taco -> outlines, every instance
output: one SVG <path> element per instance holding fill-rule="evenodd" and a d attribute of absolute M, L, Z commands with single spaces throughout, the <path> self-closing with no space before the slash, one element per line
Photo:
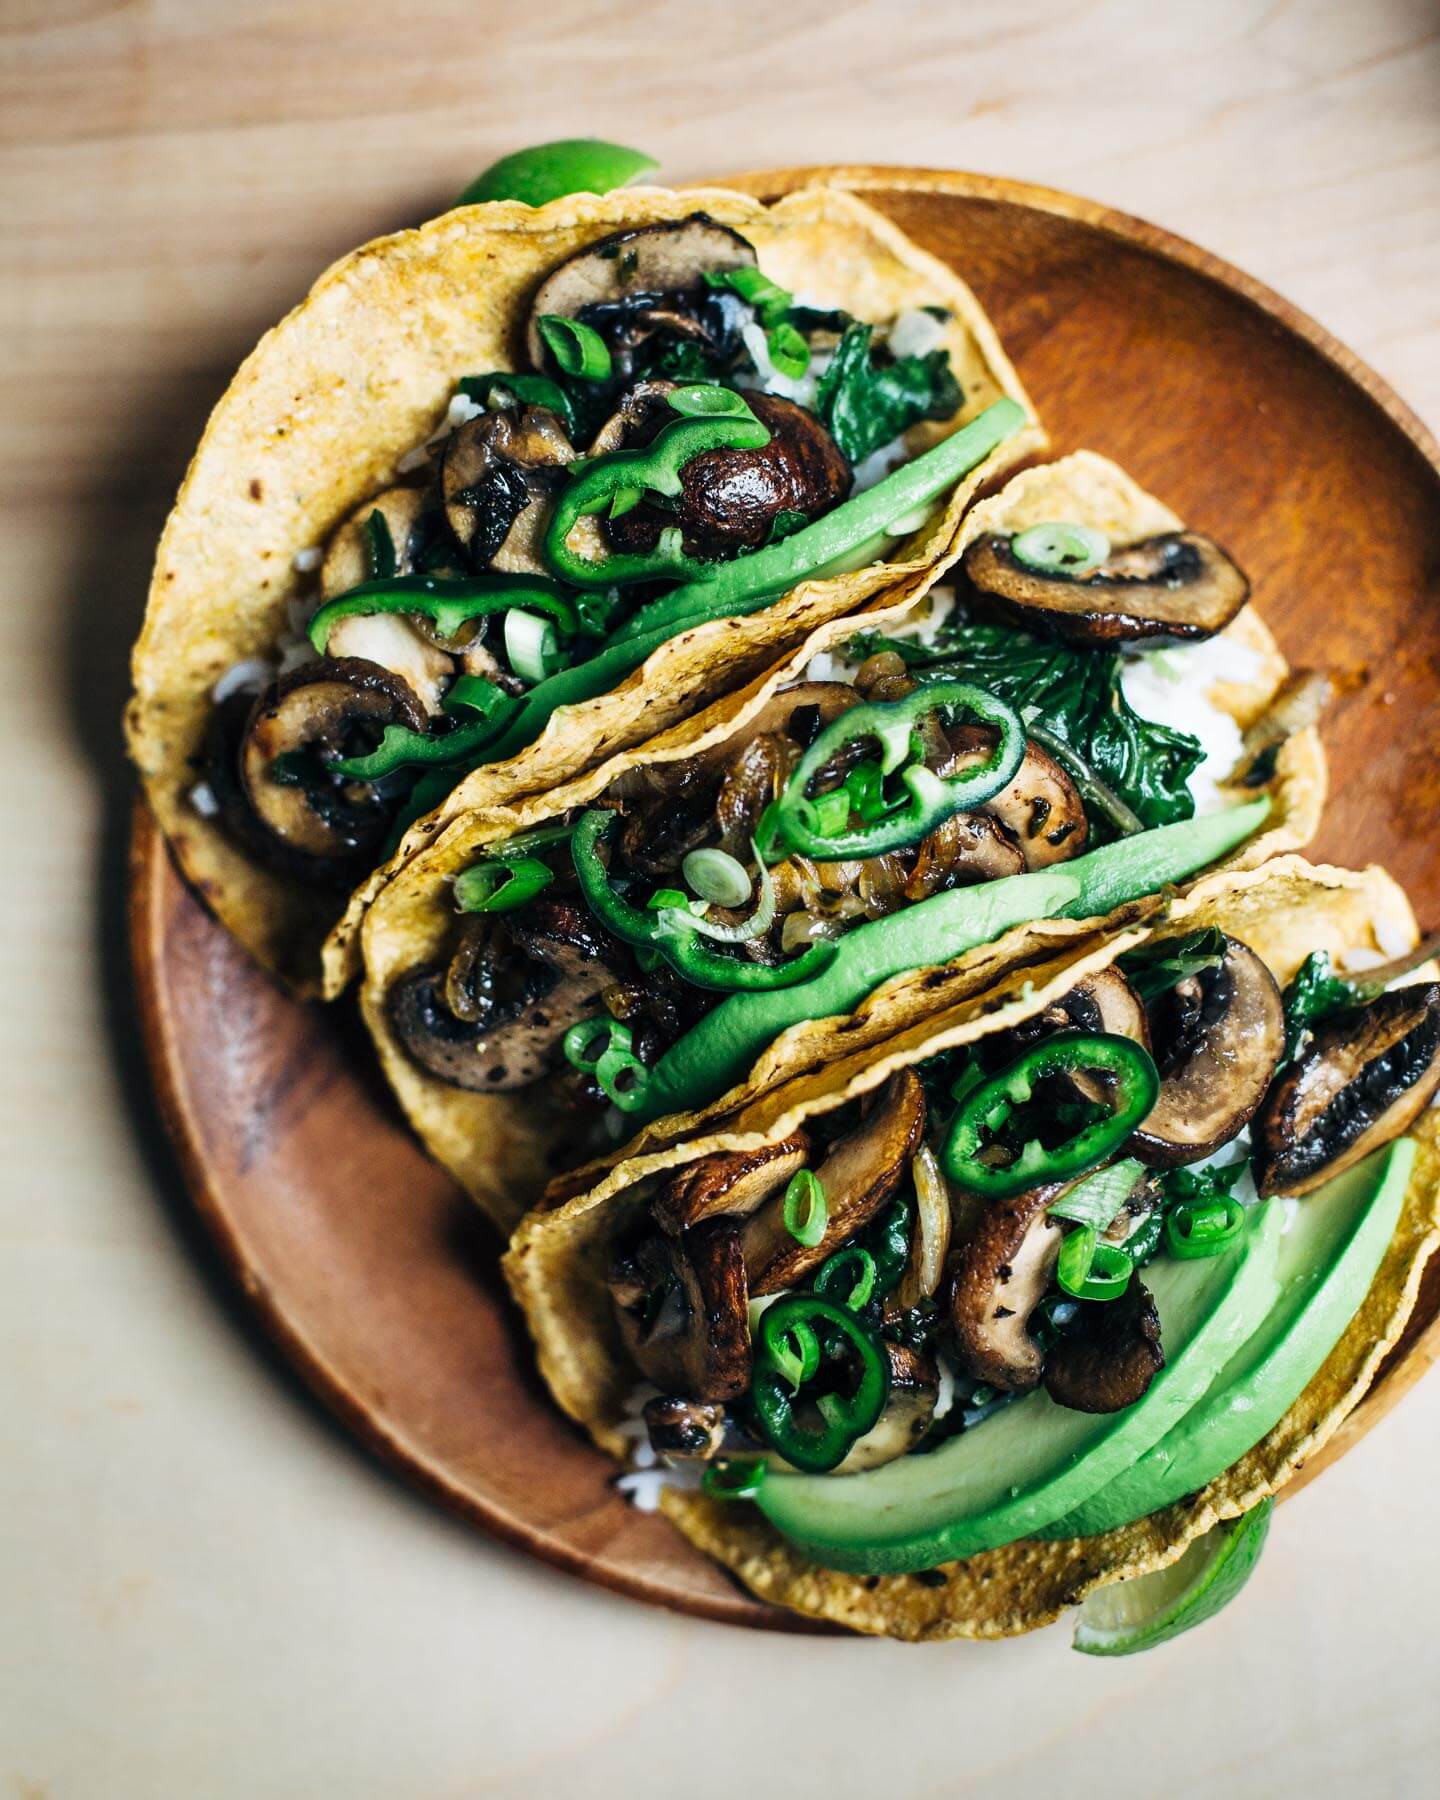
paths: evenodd
<path fill-rule="evenodd" d="M 921 592 L 976 488 L 1044 445 L 1030 405 L 989 323 L 964 283 L 852 195 L 817 188 L 766 206 L 733 192 L 650 190 L 468 206 L 342 258 L 247 360 L 213 414 L 162 537 L 135 666 L 127 733 L 152 806 L 186 875 L 255 957 L 304 991 L 323 983 L 332 994 L 348 979 L 364 896 L 456 811 L 545 790 L 700 709 L 753 676 L 816 625 L 885 591 Z"/>
<path fill-rule="evenodd" d="M 1379 869 L 1353 873 L 1286 858 L 1245 874 L 1208 877 L 1159 920 L 1012 974 L 995 987 L 810 1080 L 766 1091 L 714 1133 L 623 1161 L 590 1191 L 524 1221 L 504 1265 L 556 1400 L 610 1452 L 635 1464 L 624 1484 L 767 1600 L 859 1630 L 911 1639 L 1008 1636 L 1044 1624 L 1099 1585 L 1166 1566 L 1201 1534 L 1274 1495 L 1354 1409 L 1404 1325 L 1440 1230 L 1440 988 L 1402 891 Z"/>
<path fill-rule="evenodd" d="M 562 1169 L 590 1161 L 642 1126 L 638 1149 L 693 1132 L 759 1091 L 825 1065 L 987 985 L 1014 962 L 1042 957 L 1218 862 L 1241 867 L 1306 843 L 1319 819 L 1325 767 L 1313 726 L 1279 738 L 1299 692 L 1265 627 L 1243 602 L 1248 584 L 1233 560 L 1103 459 L 1084 452 L 1022 474 L 967 514 L 945 562 L 958 560 L 954 581 L 823 625 L 760 682 L 572 784 L 510 808 L 477 810 L 456 820 L 379 894 L 364 929 L 364 1009 L 388 1074 L 420 1136 L 498 1223 L 508 1227 Z M 1093 625 L 1081 637 L 1064 602 L 1079 596 Z M 1063 636 L 1035 617 L 1053 594 Z M 1077 543 L 1090 566 L 1066 562 Z"/>

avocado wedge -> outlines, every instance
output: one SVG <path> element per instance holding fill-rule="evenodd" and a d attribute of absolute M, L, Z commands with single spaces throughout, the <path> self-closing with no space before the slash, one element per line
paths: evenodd
<path fill-rule="evenodd" d="M 1314 1375 L 1362 1303 L 1395 1228 L 1414 1161 L 1415 1142 L 1401 1138 L 1300 1201 L 1291 1227 L 1281 1236 L 1278 1263 L 1280 1294 L 1256 1332 L 1238 1348 L 1197 1405 L 1130 1467 L 1044 1531 L 1046 1538 L 1094 1535 L 1143 1517 L 1206 1485 L 1260 1440 L 1283 1416 Z"/>
<path fill-rule="evenodd" d="M 1127 902 L 1186 879 L 1233 850 L 1261 827 L 1271 807 L 1267 796 L 1235 808 L 1139 833 L 1049 868 L 945 892 L 899 912 L 858 926 L 842 939 L 832 963 L 811 979 L 783 989 L 730 995 L 671 1046 L 654 1067 L 641 1104 L 628 1115 L 633 1124 L 704 1105 L 738 1081 L 780 1033 L 799 1022 L 850 1012 L 886 981 L 909 970 L 946 962 L 1019 926 L 1042 918 L 1099 919 Z"/>
<path fill-rule="evenodd" d="M 1281 1209 L 1269 1202 L 1256 1209 L 1234 1249 L 1213 1259 L 1160 1263 L 1147 1275 L 1160 1315 L 1167 1361 L 1142 1399 L 1121 1413 L 1098 1415 L 1066 1410 L 1039 1391 L 1014 1402 L 971 1432 L 960 1435 L 929 1454 L 907 1456 L 866 1474 L 842 1478 L 770 1474 L 756 1500 L 772 1524 L 824 1566 L 881 1575 L 925 1569 L 1029 1536 L 1089 1498 L 1169 1432 L 1207 1390 L 1233 1354 L 1267 1316 L 1278 1294 Z"/>

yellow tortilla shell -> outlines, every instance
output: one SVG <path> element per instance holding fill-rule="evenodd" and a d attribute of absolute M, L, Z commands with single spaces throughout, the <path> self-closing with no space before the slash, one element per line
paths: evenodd
<path fill-rule="evenodd" d="M 856 615 L 827 622 L 765 676 L 633 752 L 625 753 L 561 788 L 507 808 L 491 807 L 460 817 L 391 879 L 372 903 L 363 933 L 365 972 L 362 1006 L 388 1078 L 427 1147 L 502 1228 L 511 1227 L 553 1178 L 552 1199 L 592 1186 L 608 1163 L 717 1126 L 774 1086 L 809 1079 L 824 1082 L 837 1059 L 868 1049 L 996 981 L 1007 970 L 1085 942 L 1105 921 L 1041 920 L 940 967 L 907 972 L 882 985 L 852 1015 L 798 1023 L 775 1040 L 740 1086 L 698 1111 L 656 1120 L 622 1151 L 568 1174 L 557 1163 L 567 1144 L 566 1122 L 528 1092 L 476 1094 L 437 1080 L 412 1061 L 390 1031 L 383 998 L 399 975 L 438 956 L 454 921 L 452 879 L 490 846 L 590 802 L 630 767 L 678 762 L 729 742 L 744 743 L 756 717 L 779 689 L 802 675 L 812 656 L 841 646 L 859 626 L 881 631 L 903 626 L 932 603 L 929 598 L 886 596 Z M 975 537 L 1056 517 L 1094 523 L 1119 543 L 1178 527 L 1179 519 L 1111 463 L 1087 451 L 1013 477 L 997 496 L 973 506 L 937 567 L 942 573 Z M 1326 770 L 1318 736 L 1312 729 L 1289 740 L 1279 758 L 1267 826 L 1220 867 L 1239 870 L 1308 842 L 1319 822 Z M 1246 681 L 1214 685 L 1212 697 L 1244 727 L 1262 712 L 1288 671 L 1263 621 L 1247 606 L 1223 635 L 1251 652 Z M 1125 909 L 1124 918 L 1140 918 L 1162 903 L 1156 898 Z"/>
<path fill-rule="evenodd" d="M 260 341 L 213 412 L 160 541 L 143 630 L 135 651 L 127 736 L 151 806 L 189 880 L 256 959 L 304 993 L 321 987 L 320 947 L 343 913 L 343 900 L 267 870 L 189 804 L 215 683 L 237 661 L 271 654 L 285 627 L 296 552 L 321 544 L 359 503 L 391 482 L 396 461 L 435 430 L 461 375 L 515 366 L 530 298 L 542 277 L 576 249 L 616 230 L 706 212 L 753 242 L 763 269 L 781 284 L 826 298 L 864 320 L 883 321 L 908 308 L 938 304 L 952 314 L 944 338 L 966 400 L 956 421 L 914 428 L 913 448 L 924 448 L 1004 394 L 1030 404 L 989 322 L 963 281 L 854 196 L 826 188 L 794 193 L 772 206 L 720 189 L 679 193 L 653 188 L 565 198 L 537 210 L 512 201 L 457 209 L 419 228 L 366 244 L 324 273 L 304 301 Z M 919 592 L 975 490 L 1045 445 L 1038 426 L 1021 432 L 983 464 L 921 533 L 896 543 L 893 559 L 842 577 L 807 582 L 761 613 L 698 627 L 671 640 L 607 696 L 558 711 L 530 749 L 461 783 L 442 813 L 412 831 L 394 867 L 461 811 L 542 790 L 671 725 L 752 676 L 821 621 L 857 607 L 883 589 Z M 328 991 L 337 991 L 352 970 L 355 913 L 329 953 Z"/>
<path fill-rule="evenodd" d="M 1074 958 L 1013 973 L 998 987 L 892 1042 L 873 1060 L 861 1057 L 831 1070 L 831 1084 L 776 1089 L 758 1098 L 729 1131 L 619 1164 L 590 1192 L 524 1221 L 505 1260 L 506 1275 L 535 1337 L 540 1367 L 559 1404 L 610 1453 L 623 1459 L 629 1443 L 617 1430 L 638 1377 L 621 1352 L 604 1283 L 609 1243 L 644 1206 L 655 1177 L 683 1159 L 770 1142 L 883 1082 L 895 1068 L 1015 1024 L 1140 942 L 1214 923 L 1250 944 L 1284 982 L 1312 949 L 1327 948 L 1340 957 L 1416 941 L 1415 923 L 1402 890 L 1379 868 L 1351 873 L 1286 857 L 1261 870 L 1210 877 L 1146 930 L 1111 934 Z M 915 1640 L 1002 1637 L 1044 1626 L 1098 1585 L 1163 1567 L 1217 1521 L 1237 1516 L 1279 1489 L 1325 1444 L 1359 1402 L 1411 1313 L 1425 1261 L 1440 1241 L 1440 1119 L 1431 1108 L 1415 1128 L 1420 1150 L 1397 1230 L 1363 1305 L 1294 1406 L 1262 1440 L 1200 1493 L 1133 1524 L 1089 1539 L 1021 1542 L 941 1567 L 940 1575 L 861 1577 L 820 1568 L 800 1554 L 752 1508 L 711 1501 L 696 1491 L 668 1487 L 661 1507 L 693 1543 L 731 1569 L 756 1594 L 799 1612 L 862 1632 Z"/>

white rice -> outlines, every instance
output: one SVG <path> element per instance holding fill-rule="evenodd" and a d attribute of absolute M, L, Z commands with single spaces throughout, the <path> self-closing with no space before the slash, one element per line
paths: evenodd
<path fill-rule="evenodd" d="M 785 398 L 813 410 L 818 388 L 818 375 L 824 371 L 817 366 L 823 361 L 828 366 L 829 357 L 812 356 L 809 367 L 800 377 L 789 377 L 776 368 L 771 358 L 766 333 L 754 319 L 742 327 L 741 336 L 755 365 L 757 385 L 761 391 Z"/>
<path fill-rule="evenodd" d="M 268 684 L 274 674 L 274 664 L 265 658 L 253 657 L 236 662 L 217 680 L 211 691 L 212 702 L 218 706 L 238 693 L 257 692 Z"/>
<path fill-rule="evenodd" d="M 909 309 L 898 315 L 889 332 L 887 341 L 889 350 L 897 359 L 912 356 L 924 356 L 941 346 L 945 336 L 945 326 L 931 314 L 921 309 Z"/>
<path fill-rule="evenodd" d="M 324 550 L 316 545 L 297 551 L 292 559 L 292 567 L 295 572 L 302 575 L 314 572 L 320 568 L 324 559 Z"/>
<path fill-rule="evenodd" d="M 892 440 L 861 460 L 854 468 L 852 495 L 864 493 L 875 486 L 908 458 L 903 435 Z"/>
<path fill-rule="evenodd" d="M 212 787 L 207 781 L 200 781 L 191 788 L 188 797 L 190 805 L 200 816 L 208 819 L 219 815 L 221 807 Z"/>
<path fill-rule="evenodd" d="M 1196 737 L 1204 755 L 1188 782 L 1198 816 L 1224 809 L 1234 799 L 1222 793 L 1220 784 L 1237 768 L 1243 754 L 1243 735 L 1237 722 L 1212 699 L 1214 687 L 1232 682 L 1243 683 L 1253 679 L 1261 663 L 1256 652 L 1222 635 L 1199 643 L 1141 652 L 1125 658 L 1120 682 L 1126 701 L 1142 717 Z"/>

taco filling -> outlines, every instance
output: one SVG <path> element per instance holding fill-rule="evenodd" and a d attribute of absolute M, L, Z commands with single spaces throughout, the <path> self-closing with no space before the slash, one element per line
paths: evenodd
<path fill-rule="evenodd" d="M 248 658 L 221 677 L 201 779 L 190 800 L 268 866 L 316 887 L 352 887 L 412 821 L 434 808 L 469 770 L 523 750 L 556 708 L 604 693 L 663 642 L 691 626 L 760 609 L 804 579 L 870 563 L 920 528 L 955 482 L 1027 421 L 1019 404 L 1004 398 L 934 447 L 911 459 L 904 434 L 923 421 L 953 422 L 965 401 L 949 360 L 943 309 L 906 311 L 880 327 L 796 297 L 763 274 L 745 236 L 700 214 L 608 235 L 569 256 L 539 284 L 523 329 L 526 367 L 469 374 L 458 381 L 442 430 L 400 460 L 393 483 L 354 510 L 323 548 L 301 553 L 295 566 L 311 585 L 291 606 L 291 632 L 268 658 Z"/>
<path fill-rule="evenodd" d="M 588 804 L 484 849 L 453 871 L 453 925 L 438 954 L 392 972 L 383 1003 L 391 1033 L 413 1063 L 446 1084 L 484 1094 L 540 1084 L 578 1111 L 570 1151 L 605 1142 L 606 1112 L 641 1120 L 704 1103 L 726 1089 L 787 1025 L 849 1011 L 889 976 L 949 960 L 1011 927 L 1046 915 L 1088 919 L 1193 874 L 1249 837 L 1264 816 L 1239 725 L 1203 693 L 1247 654 L 1229 641 L 1120 654 L 1108 628 L 1094 641 L 1041 635 L 1016 621 L 972 552 L 956 589 L 936 589 L 922 617 L 891 634 L 858 632 L 813 659 L 803 678 L 777 688 L 741 730 L 684 761 L 636 761 Z M 1080 591 L 1088 578 L 1063 560 L 1079 542 L 1105 592 L 1125 586 L 1128 620 L 1170 624 L 1185 610 L 1195 637 L 1232 618 L 1248 587 L 1236 564 L 1211 540 L 1178 531 L 1114 549 L 1089 527 L 1056 525 L 1007 537 L 1002 558 L 1055 588 Z M 1136 710 L 1139 704 L 1196 725 L 1195 735 Z M 973 547 L 995 558 L 991 533 Z"/>
<path fill-rule="evenodd" d="M 876 1575 L 922 1570 L 1034 1535 L 1083 1536 L 1125 1525 L 1205 1485 L 1251 1447 L 1293 1402 L 1360 1304 L 1398 1218 L 1414 1146 L 1395 1146 L 1440 1088 L 1440 987 L 1412 972 L 1435 951 L 1433 940 L 1393 964 L 1343 978 L 1314 956 L 1284 992 L 1256 950 L 1216 925 L 1152 941 L 1091 975 L 1023 1023 L 897 1068 L 881 1086 L 756 1149 L 713 1152 L 658 1174 L 610 1234 L 607 1282 L 617 1337 L 640 1385 L 631 1401 L 649 1447 L 639 1462 L 717 1497 L 750 1500 L 816 1563 Z"/>

